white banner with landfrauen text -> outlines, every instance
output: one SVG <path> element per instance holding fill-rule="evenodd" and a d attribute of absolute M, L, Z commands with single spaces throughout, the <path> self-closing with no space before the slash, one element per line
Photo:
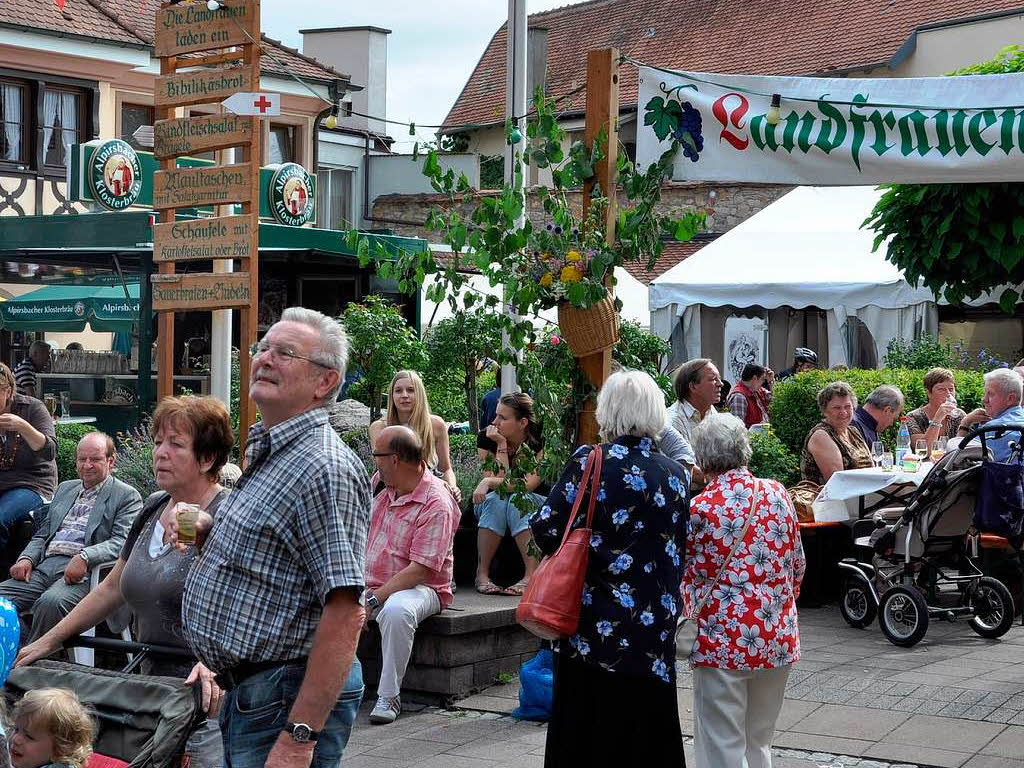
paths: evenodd
<path fill-rule="evenodd" d="M 1024 74 L 915 78 L 870 79 L 744 76 L 660 70 L 640 66 L 637 131 L 637 162 L 644 170 L 668 149 L 674 136 L 682 144 L 673 166 L 672 180 L 829 185 L 860 185 L 884 183 L 942 183 L 1024 181 Z M 773 95 L 779 95 L 776 114 L 772 107 Z"/>

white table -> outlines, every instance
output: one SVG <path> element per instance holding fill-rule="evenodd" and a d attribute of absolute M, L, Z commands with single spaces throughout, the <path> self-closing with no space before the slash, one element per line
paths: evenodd
<path fill-rule="evenodd" d="M 834 473 L 820 492 L 813 505 L 814 517 L 817 522 L 852 520 L 860 519 L 885 506 L 903 505 L 924 480 L 933 465 L 929 462 L 924 462 L 917 472 L 907 472 L 894 468 L 888 472 L 879 467 L 839 471 Z"/>
<path fill-rule="evenodd" d="M 72 424 L 91 424 L 97 422 L 97 417 L 93 416 L 68 416 L 66 417 L 62 417 L 54 418 L 54 423 L 57 424 L 67 425 Z"/>

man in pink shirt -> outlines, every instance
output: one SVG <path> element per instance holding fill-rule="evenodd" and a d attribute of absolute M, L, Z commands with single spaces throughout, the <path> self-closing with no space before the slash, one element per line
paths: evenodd
<path fill-rule="evenodd" d="M 452 603 L 453 543 L 462 512 L 445 482 L 427 469 L 419 437 L 409 427 L 391 426 L 382 430 L 373 446 L 373 454 L 378 472 L 371 484 L 381 481 L 386 487 L 374 500 L 366 557 L 366 595 L 367 621 L 376 620 L 381 632 L 382 665 L 377 702 L 369 717 L 372 723 L 385 724 L 394 722 L 401 710 L 399 688 L 411 654 L 416 627 L 424 620 Z"/>

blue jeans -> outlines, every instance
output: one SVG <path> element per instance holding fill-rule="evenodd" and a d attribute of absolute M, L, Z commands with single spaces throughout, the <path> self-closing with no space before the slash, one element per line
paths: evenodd
<path fill-rule="evenodd" d="M 491 491 L 486 494 L 484 501 L 474 506 L 474 511 L 478 520 L 478 527 L 487 529 L 495 533 L 499 536 L 503 536 L 508 533 L 515 537 L 529 528 L 528 521 L 531 513 L 524 513 L 516 506 L 511 497 L 503 499 L 495 492 Z M 535 493 L 526 493 L 528 499 L 534 510 L 540 508 L 546 501 L 545 497 Z"/>
<path fill-rule="evenodd" d="M 0 493 L 0 553 L 6 548 L 11 528 L 19 522 L 29 519 L 30 512 L 42 506 L 44 501 L 39 494 L 29 488 L 14 488 Z"/>
<path fill-rule="evenodd" d="M 263 768 L 270 752 L 285 725 L 305 674 L 305 667 L 297 665 L 282 665 L 249 677 L 239 686 L 225 695 L 219 722 L 224 740 L 224 768 Z M 347 681 L 316 743 L 311 768 L 335 768 L 339 765 L 363 696 L 363 683 L 360 662 L 355 658 Z"/>

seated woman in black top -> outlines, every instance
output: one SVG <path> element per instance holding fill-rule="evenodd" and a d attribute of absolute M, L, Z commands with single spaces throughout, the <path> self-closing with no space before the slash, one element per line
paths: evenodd
<path fill-rule="evenodd" d="M 524 393 L 509 393 L 500 398 L 494 422 L 479 433 L 477 439 L 478 455 L 484 466 L 491 459 L 498 463 L 497 473 L 485 469 L 483 478 L 473 493 L 474 511 L 478 520 L 478 564 L 475 582 L 478 592 L 485 594 L 521 595 L 538 564 L 527 551 L 532 537 L 527 521 L 528 516 L 543 504 L 545 496 L 540 493 L 540 478 L 535 471 L 527 475 L 525 481 L 529 509 L 524 513 L 511 497 L 501 498 L 495 491 L 503 482 L 506 470 L 530 451 L 539 464 L 543 453 L 540 426 L 535 418 L 532 398 Z M 505 533 L 511 533 L 523 558 L 525 573 L 521 580 L 507 589 L 502 589 L 489 580 L 490 565 Z"/>

